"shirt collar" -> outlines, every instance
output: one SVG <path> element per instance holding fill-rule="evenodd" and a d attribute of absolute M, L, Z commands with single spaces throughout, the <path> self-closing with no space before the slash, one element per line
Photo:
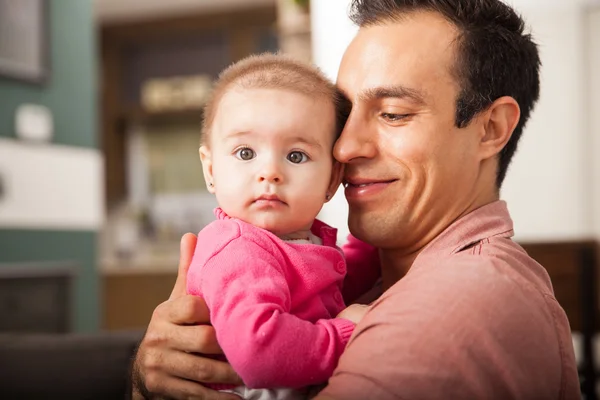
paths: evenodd
<path fill-rule="evenodd" d="M 506 202 L 499 200 L 483 206 L 473 211 L 454 222 L 424 248 L 420 255 L 441 254 L 455 254 L 468 247 L 485 239 L 493 237 L 502 237 L 509 238 L 514 235 L 513 226 L 513 222 L 508 211 Z"/>
<path fill-rule="evenodd" d="M 311 228 L 311 232 L 322 240 L 324 246 L 336 247 L 337 237 L 337 229 L 330 226 L 322 221 L 315 219 Z"/>

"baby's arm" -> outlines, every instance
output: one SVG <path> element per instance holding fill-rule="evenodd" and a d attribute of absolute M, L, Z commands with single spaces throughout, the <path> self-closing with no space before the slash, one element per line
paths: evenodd
<path fill-rule="evenodd" d="M 332 374 L 355 326 L 350 320 L 341 318 L 321 320 L 314 323 L 303 320 L 289 313 L 291 306 L 289 289 L 284 274 L 284 268 L 272 253 L 254 241 L 238 237 L 231 241 L 202 265 L 192 264 L 191 268 L 202 268 L 201 275 L 190 272 L 198 278 L 193 285 L 199 285 L 198 289 L 203 295 L 210 310 L 211 321 L 216 330 L 218 341 L 228 360 L 247 386 L 252 388 L 299 387 L 326 382 Z"/>
<path fill-rule="evenodd" d="M 347 274 L 344 280 L 343 287 L 343 296 L 346 304 L 350 304 L 373 287 L 377 281 L 381 276 L 381 268 L 378 249 L 361 241 L 353 236 L 349 234 L 348 241 L 342 248 L 346 260 L 347 268 Z"/>

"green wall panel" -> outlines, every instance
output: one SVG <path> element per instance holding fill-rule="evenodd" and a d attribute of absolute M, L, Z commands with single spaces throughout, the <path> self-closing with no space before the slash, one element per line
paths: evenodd
<path fill-rule="evenodd" d="M 92 0 L 47 0 L 50 24 L 50 75 L 47 81 L 40 85 L 0 77 L 0 136 L 15 137 L 14 126 L 14 114 L 18 106 L 23 103 L 43 104 L 51 110 L 54 120 L 54 143 L 58 144 L 91 148 L 98 148 L 97 129 L 97 52 Z M 96 231 L 56 231 L 29 229 L 0 229 L 0 263 L 47 261 L 75 261 L 79 267 L 75 290 L 74 328 L 79 331 L 97 331 L 99 324 L 99 304 L 98 275 L 96 271 Z"/>
<path fill-rule="evenodd" d="M 12 80 L 0 76 L 0 136 L 14 137 L 14 114 L 18 106 L 23 103 L 34 103 L 49 106 L 54 118 L 54 143 L 97 148 L 96 125 L 97 112 L 96 107 L 96 42 L 91 0 L 47 0 L 49 5 L 50 27 L 50 76 L 46 83 L 39 85 Z"/>

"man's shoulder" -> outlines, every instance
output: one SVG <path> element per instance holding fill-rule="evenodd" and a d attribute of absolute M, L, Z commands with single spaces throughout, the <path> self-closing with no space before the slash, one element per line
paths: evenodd
<path fill-rule="evenodd" d="M 454 292 L 458 295 L 476 295 L 484 300 L 513 295 L 515 291 L 525 292 L 534 297 L 540 298 L 546 295 L 552 296 L 552 289 L 549 277 L 545 269 L 525 252 L 521 247 L 508 238 L 490 238 L 477 243 L 459 252 L 431 255 L 417 261 L 408 275 L 405 284 L 413 284 L 418 281 L 418 285 L 438 285 L 441 291 Z"/>
<path fill-rule="evenodd" d="M 483 250 L 474 254 L 468 251 L 427 259 L 415 264 L 406 276 L 389 289 L 387 294 L 382 296 L 382 300 L 390 303 L 403 302 L 414 302 L 421 303 L 423 307 L 431 307 L 444 314 L 449 312 L 475 319 L 479 318 L 486 319 L 490 313 L 496 313 L 497 317 L 521 314 L 534 314 L 550 316 L 546 301 L 546 296 L 552 296 L 551 287 L 547 286 L 543 278 L 545 270 L 527 256 L 516 256 L 506 252 L 500 252 L 496 250 L 492 251 Z M 529 312 L 523 309 L 525 303 Z"/>
<path fill-rule="evenodd" d="M 501 246 L 490 250 L 440 254 L 435 259 L 427 260 L 421 259 L 406 276 L 385 292 L 375 303 L 355 331 L 355 340 L 348 347 L 349 360 L 340 367 L 353 371 L 351 364 L 360 362 L 373 368 L 385 362 L 391 366 L 377 369 L 379 383 L 384 381 L 389 392 L 399 394 L 422 393 L 433 382 L 464 392 L 455 398 L 490 398 L 489 392 L 480 393 L 476 390 L 516 390 L 520 393 L 529 393 L 540 388 L 555 393 L 557 385 L 550 387 L 547 382 L 560 382 L 562 374 L 570 373 L 573 362 L 569 347 L 563 344 L 570 343 L 568 321 L 558 305 L 535 284 L 536 280 L 522 272 L 538 268 L 523 256 L 502 250 Z M 415 369 L 421 371 L 425 378 L 421 382 L 412 379 Z M 508 395 L 504 398 L 531 398 L 524 395 L 512 397 Z M 507 388 L 506 381 L 515 387 Z"/>
<path fill-rule="evenodd" d="M 470 346 L 481 340 L 493 351 L 502 348 L 512 348 L 524 335 L 552 349 L 556 348 L 556 310 L 549 304 L 547 295 L 526 281 L 506 272 L 506 261 L 493 257 L 481 257 L 465 254 L 457 254 L 441 260 L 437 266 L 409 272 L 406 276 L 389 289 L 378 299 L 369 315 L 370 326 L 385 326 L 387 331 L 381 335 L 402 337 L 416 345 L 421 339 L 422 332 L 427 332 L 431 343 L 437 343 L 440 349 L 445 349 L 449 346 Z M 443 338 L 448 334 L 453 337 L 451 342 Z M 421 332 L 415 336 L 411 332 Z"/>

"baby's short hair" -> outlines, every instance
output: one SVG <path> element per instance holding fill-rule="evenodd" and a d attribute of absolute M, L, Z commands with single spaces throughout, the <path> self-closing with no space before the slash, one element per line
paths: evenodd
<path fill-rule="evenodd" d="M 218 108 L 219 103 L 224 94 L 234 86 L 244 89 L 255 89 L 259 88 L 274 89 L 286 89 L 307 95 L 311 97 L 322 97 L 330 99 L 334 104 L 336 115 L 335 138 L 339 136 L 348 116 L 349 109 L 348 104 L 332 82 L 315 66 L 311 65 L 281 54 L 264 53 L 259 55 L 252 55 L 237 62 L 222 71 L 204 108 L 204 115 L 202 127 L 202 142 L 206 143 L 210 133 L 212 124 Z"/>

